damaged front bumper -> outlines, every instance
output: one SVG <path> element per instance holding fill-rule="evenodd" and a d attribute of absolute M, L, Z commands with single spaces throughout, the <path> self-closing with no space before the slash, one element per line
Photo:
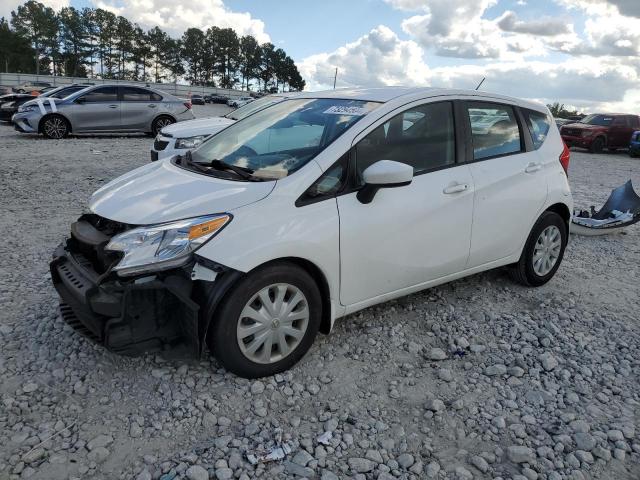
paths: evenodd
<path fill-rule="evenodd" d="M 158 273 L 122 278 L 110 271 L 113 260 L 104 258 L 105 237 L 88 223 L 81 219 L 72 228 L 72 237 L 56 248 L 50 266 L 51 278 L 60 298 L 61 317 L 78 332 L 118 354 L 134 356 L 145 352 L 163 350 L 172 346 L 185 345 L 190 353 L 197 358 L 202 354 L 208 325 L 217 304 L 240 273 L 217 265 L 210 266 L 220 272 L 203 281 L 193 265 L 203 266 L 196 260 L 183 267 Z"/>

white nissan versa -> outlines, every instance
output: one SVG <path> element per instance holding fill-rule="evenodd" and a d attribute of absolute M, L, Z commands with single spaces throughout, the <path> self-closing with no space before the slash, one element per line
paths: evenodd
<path fill-rule="evenodd" d="M 546 106 L 477 91 L 397 87 L 305 93 L 263 109 L 211 136 L 191 153 L 143 166 L 104 185 L 91 197 L 90 210 L 71 226 L 71 237 L 56 250 L 51 266 L 52 279 L 62 299 L 61 313 L 68 323 L 115 352 L 133 354 L 183 341 L 199 356 L 206 347 L 229 370 L 245 377 L 260 377 L 285 370 L 297 362 L 311 346 L 318 331 L 328 333 L 336 319 L 375 304 L 482 271 L 508 265 L 519 283 L 538 287 L 551 279 L 560 265 L 567 242 L 572 200 L 566 174 L 570 155 Z M 471 119 L 494 118 L 489 128 L 475 128 Z"/>

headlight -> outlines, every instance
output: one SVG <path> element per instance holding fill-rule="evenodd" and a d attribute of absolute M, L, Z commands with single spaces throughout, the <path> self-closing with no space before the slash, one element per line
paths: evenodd
<path fill-rule="evenodd" d="M 34 105 L 24 106 L 25 105 L 18 107 L 18 112 L 21 113 L 29 112 L 34 111 L 38 108 Z"/>
<path fill-rule="evenodd" d="M 201 144 L 208 135 L 198 135 L 200 136 L 195 136 L 183 138 L 176 139 L 175 149 L 191 149 L 196 147 Z"/>
<path fill-rule="evenodd" d="M 115 236 L 110 241 L 105 248 L 110 251 L 123 252 L 123 257 L 113 269 L 123 276 L 178 267 L 187 262 L 191 254 L 210 239 L 226 225 L 232 219 L 231 215 L 223 214 L 205 216 L 164 224 L 136 228 Z"/>

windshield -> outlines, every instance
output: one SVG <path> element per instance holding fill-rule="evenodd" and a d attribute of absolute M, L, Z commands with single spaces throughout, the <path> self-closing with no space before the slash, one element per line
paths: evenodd
<path fill-rule="evenodd" d="M 356 100 L 334 99 L 290 99 L 268 107 L 226 128 L 206 141 L 197 149 L 192 152 L 192 162 L 200 167 L 207 166 L 220 170 L 226 165 L 242 168 L 258 179 L 271 180 L 285 177 L 307 163 L 361 118 L 379 105 L 379 103 Z"/>
<path fill-rule="evenodd" d="M 247 104 L 225 115 L 225 117 L 229 118 L 233 120 L 240 120 L 268 106 L 279 102 L 285 99 L 282 97 L 272 96 L 268 96 L 254 101 Z"/>
<path fill-rule="evenodd" d="M 587 116 L 580 121 L 580 123 L 602 126 L 610 126 L 614 119 L 612 116 L 593 114 Z"/>

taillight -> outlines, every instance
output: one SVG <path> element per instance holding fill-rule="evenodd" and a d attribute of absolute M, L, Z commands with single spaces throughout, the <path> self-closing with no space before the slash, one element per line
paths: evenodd
<path fill-rule="evenodd" d="M 192 106 L 191 102 L 184 102 L 184 106 L 188 109 L 191 109 L 192 107 Z"/>
<path fill-rule="evenodd" d="M 566 175 L 568 176 L 568 171 L 570 159 L 570 151 L 566 144 L 566 143 L 563 142 L 563 150 L 559 157 L 559 160 L 564 170 Z"/>

